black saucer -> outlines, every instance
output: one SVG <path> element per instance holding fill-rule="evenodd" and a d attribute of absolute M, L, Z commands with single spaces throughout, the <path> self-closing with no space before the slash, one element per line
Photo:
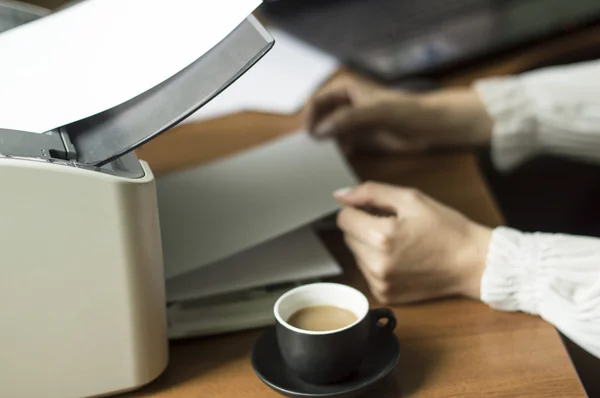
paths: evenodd
<path fill-rule="evenodd" d="M 274 390 L 289 397 L 335 397 L 346 398 L 355 397 L 363 393 L 388 375 L 395 367 L 399 359 L 400 347 L 397 337 L 393 334 L 387 334 L 379 336 L 371 340 L 367 355 L 357 373 L 348 379 L 344 381 L 329 385 L 316 385 L 305 382 L 297 377 L 292 371 L 287 368 L 279 351 L 275 332 L 275 328 L 271 328 L 259 337 L 254 346 L 251 357 L 252 365 L 257 375 L 263 382 Z"/>

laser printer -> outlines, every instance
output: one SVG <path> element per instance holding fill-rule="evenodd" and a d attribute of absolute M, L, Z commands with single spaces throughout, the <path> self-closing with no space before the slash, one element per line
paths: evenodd
<path fill-rule="evenodd" d="M 138 96 L 113 108 L 41 134 L 0 128 L 0 389 L 0 397 L 28 398 L 33 397 L 56 398 L 104 396 L 137 389 L 158 377 L 168 364 L 168 342 L 161 238 L 154 176 L 148 163 L 137 158 L 134 149 L 174 126 L 216 96 L 262 57 L 275 42 L 257 20 L 249 16 L 217 45 L 180 72 Z"/>

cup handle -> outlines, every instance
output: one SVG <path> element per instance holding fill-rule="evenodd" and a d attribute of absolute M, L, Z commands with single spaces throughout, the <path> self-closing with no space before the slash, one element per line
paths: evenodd
<path fill-rule="evenodd" d="M 396 326 L 396 319 L 395 315 L 391 309 L 387 308 L 378 308 L 370 310 L 370 316 L 374 322 L 374 326 L 383 331 L 393 332 Z M 387 319 L 387 323 L 384 325 L 382 325 L 378 322 L 382 319 Z"/>

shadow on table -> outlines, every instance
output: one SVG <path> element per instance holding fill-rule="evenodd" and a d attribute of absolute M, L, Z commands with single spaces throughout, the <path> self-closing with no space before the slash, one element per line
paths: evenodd
<path fill-rule="evenodd" d="M 232 339 L 231 336 L 225 335 L 216 337 L 172 342 L 170 346 L 170 359 L 168 367 L 160 377 L 146 386 L 133 392 L 118 395 L 117 398 L 147 397 L 151 395 L 170 390 L 191 380 L 195 379 L 212 372 L 243 357 L 248 357 L 259 332 L 241 334 Z"/>
<path fill-rule="evenodd" d="M 430 347 L 426 347 L 418 345 L 409 345 L 401 343 L 401 351 L 400 360 L 398 365 L 392 374 L 365 396 L 384 398 L 389 398 L 408 397 L 414 394 L 426 383 L 428 378 L 433 374 L 441 359 L 443 353 Z"/>

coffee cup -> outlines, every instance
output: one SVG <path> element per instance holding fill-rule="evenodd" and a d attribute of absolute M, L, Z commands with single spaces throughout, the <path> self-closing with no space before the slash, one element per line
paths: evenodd
<path fill-rule="evenodd" d="M 350 376 L 358 370 L 368 349 L 370 339 L 380 337 L 384 334 L 393 333 L 396 325 L 395 314 L 388 308 L 369 309 L 368 299 L 359 291 L 346 285 L 334 283 L 312 283 L 295 288 L 283 294 L 276 302 L 274 306 L 277 340 L 281 354 L 286 364 L 300 379 L 313 384 L 328 384 L 340 381 Z M 379 322 L 383 319 L 387 319 L 387 323 Z"/>

